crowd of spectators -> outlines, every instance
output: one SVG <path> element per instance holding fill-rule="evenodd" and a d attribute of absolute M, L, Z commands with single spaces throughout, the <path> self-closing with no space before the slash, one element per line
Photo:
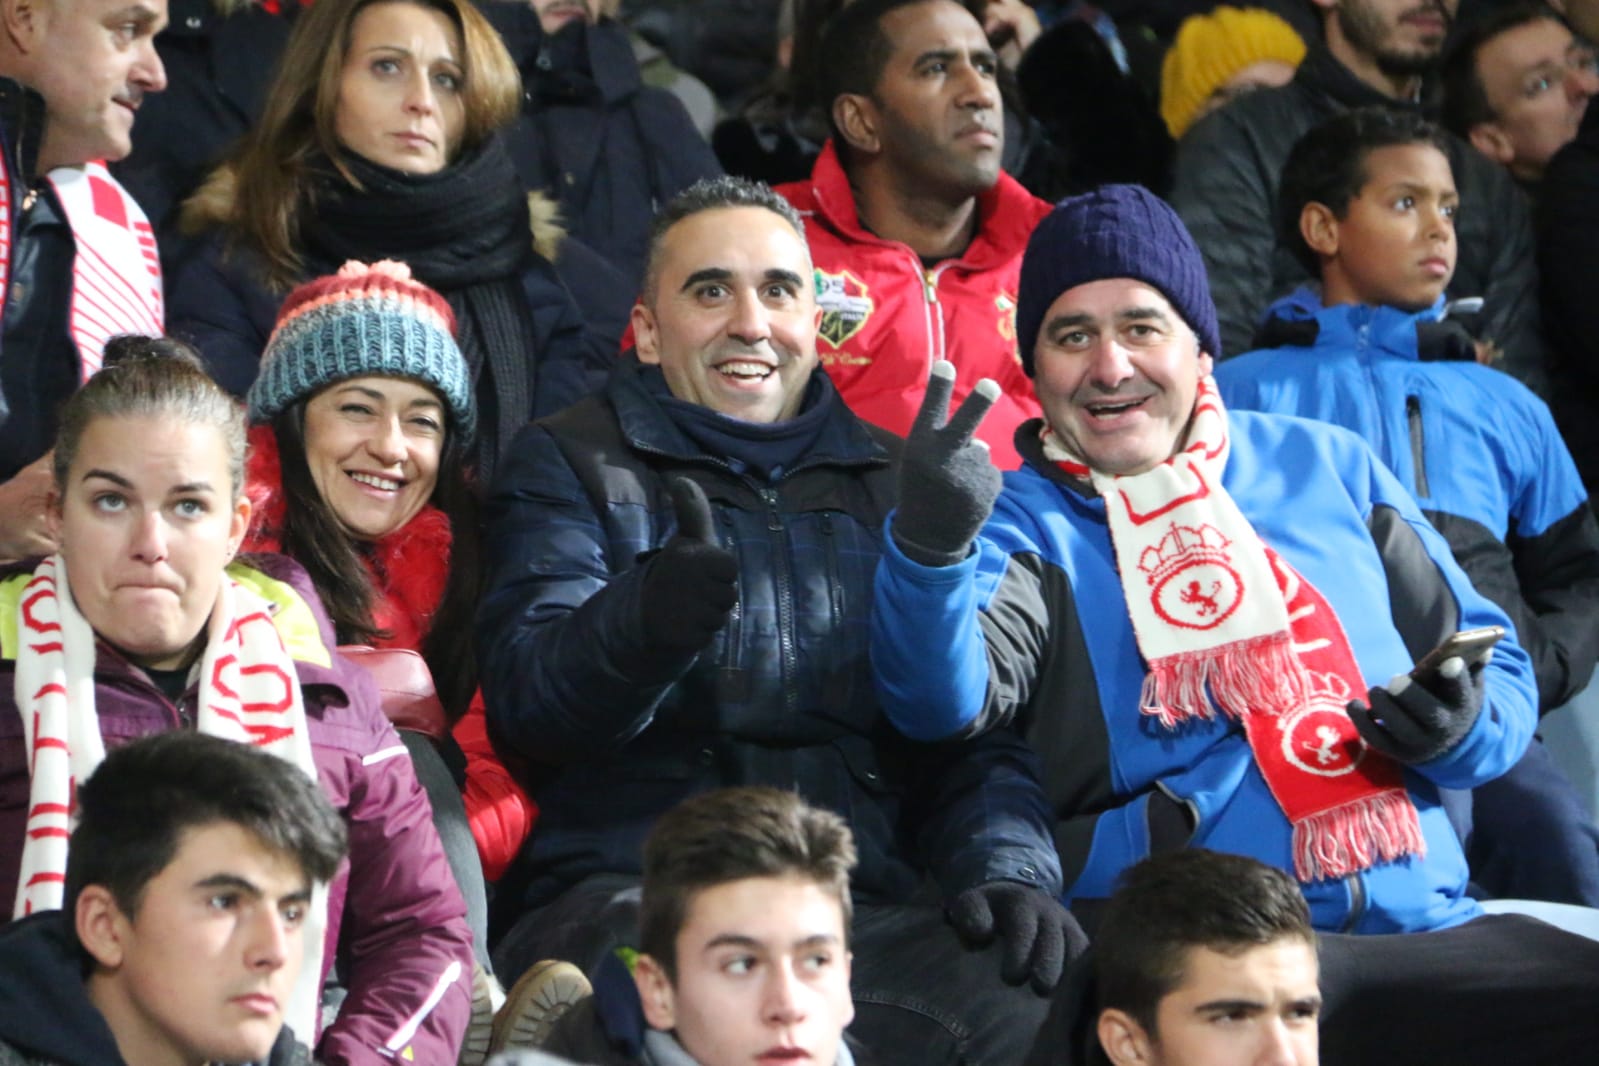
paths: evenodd
<path fill-rule="evenodd" d="M 314 0 L 0 0 L 0 906 L 0 1062 L 115 1063 L 533 1064 L 539 1046 L 590 1064 L 858 1063 L 1573 1062 L 1598 1036 L 1599 826 L 1537 733 L 1541 718 L 1572 714 L 1599 661 L 1599 369 L 1588 282 L 1599 279 L 1599 3 L 1571 0 Z M 148 928 L 163 920 L 204 946 L 225 1004 L 193 973 L 168 988 Z M 177 733 L 264 749 L 238 760 L 143 738 Z M 31 969 L 72 987 L 57 1000 L 27 987 Z M 195 779 L 154 794 L 145 782 L 187 766 Z M 252 795 L 272 787 L 294 802 L 264 814 Z"/>

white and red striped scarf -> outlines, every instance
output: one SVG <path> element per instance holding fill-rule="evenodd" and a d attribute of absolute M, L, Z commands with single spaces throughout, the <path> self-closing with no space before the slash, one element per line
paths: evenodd
<path fill-rule="evenodd" d="M 68 327 L 80 357 L 80 381 L 84 381 L 100 368 L 106 341 L 118 334 L 131 333 L 158 336 L 164 332 L 163 282 L 154 231 L 142 209 L 101 163 L 95 162 L 76 167 L 55 168 L 47 176 L 65 213 L 74 242 L 73 281 Z M 0 294 L 7 292 L 12 251 L 11 206 L 13 191 L 0 171 Z"/>
<path fill-rule="evenodd" d="M 1105 501 L 1108 525 L 1133 631 L 1147 668 L 1139 708 L 1169 729 L 1219 711 L 1241 722 L 1261 773 L 1292 826 L 1296 876 L 1303 882 L 1342 877 L 1379 863 L 1425 854 L 1425 841 L 1398 765 L 1365 745 L 1347 714 L 1347 700 L 1366 697 L 1363 678 L 1339 619 L 1326 599 L 1260 538 L 1221 483 L 1230 446 L 1225 412 L 1212 378 L 1202 379 L 1185 447 L 1142 475 L 1112 476 L 1092 471 L 1046 426 L 1043 432 L 1044 455 L 1071 476 L 1090 481 Z"/>
<path fill-rule="evenodd" d="M 77 782 L 86 779 L 105 757 L 96 707 L 94 669 L 97 644 L 93 630 L 75 606 L 62 557 L 55 555 L 42 562 L 23 591 L 17 617 L 18 644 L 14 693 L 29 751 L 30 798 L 14 917 L 61 907 Z M 313 780 L 317 779 L 297 670 L 273 622 L 269 603 L 225 576 L 208 623 L 206 648 L 200 662 L 196 726 L 198 731 L 258 746 L 299 766 Z M 305 930 L 305 963 L 288 1016 L 297 1034 L 314 1034 L 326 916 L 326 887 L 317 885 Z"/>

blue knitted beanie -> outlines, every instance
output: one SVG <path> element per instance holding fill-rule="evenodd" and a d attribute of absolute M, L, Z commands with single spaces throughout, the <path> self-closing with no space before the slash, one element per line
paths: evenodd
<path fill-rule="evenodd" d="M 475 430 L 476 416 L 473 390 L 468 368 L 454 337 L 455 319 L 450 307 L 438 293 L 413 279 L 406 264 L 387 260 L 369 265 L 351 260 L 333 276 L 321 277 L 295 288 L 286 299 L 262 356 L 260 371 L 247 396 L 251 421 L 268 422 L 284 409 L 336 382 L 373 374 L 414 379 L 438 391 L 448 410 L 453 430 L 469 441 Z"/>
<path fill-rule="evenodd" d="M 1218 359 L 1221 355 L 1217 312 L 1210 294 L 1204 262 L 1190 234 L 1172 208 L 1140 185 L 1105 185 L 1089 193 L 1064 199 L 1037 225 L 1029 240 L 1020 271 L 1017 317 L 1019 353 L 1027 375 L 1034 374 L 1034 350 L 1045 312 L 1062 293 L 1084 283 L 1123 277 L 1139 280 L 1160 291 L 1197 335 L 1201 350 Z"/>

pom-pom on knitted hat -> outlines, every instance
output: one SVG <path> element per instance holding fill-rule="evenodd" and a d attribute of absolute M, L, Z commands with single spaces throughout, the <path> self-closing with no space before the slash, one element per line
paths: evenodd
<path fill-rule="evenodd" d="M 1297 68 L 1306 53 L 1306 45 L 1290 24 L 1278 15 L 1264 9 L 1221 6 L 1206 14 L 1194 14 L 1183 21 L 1162 65 L 1160 112 L 1173 138 L 1180 138 L 1194 122 L 1204 102 L 1240 70 L 1262 60 L 1279 60 Z"/>
<path fill-rule="evenodd" d="M 453 429 L 469 440 L 475 430 L 476 412 L 470 373 L 455 339 L 455 318 L 448 304 L 437 292 L 413 279 L 407 265 L 390 260 L 369 264 L 351 260 L 334 275 L 317 278 L 294 289 L 286 299 L 262 356 L 261 370 L 248 395 L 249 414 L 253 422 L 267 422 L 285 408 L 334 383 L 356 377 L 376 375 L 415 379 L 437 390 L 448 409 Z"/>
<path fill-rule="evenodd" d="M 1130 278 L 1141 281 L 1160 291 L 1197 335 L 1202 352 L 1221 358 L 1218 320 L 1201 253 L 1173 208 L 1140 185 L 1106 185 L 1088 193 L 1061 200 L 1031 234 L 1020 270 L 1017 318 L 1019 352 L 1026 374 L 1034 375 L 1034 348 L 1044 315 L 1060 295 L 1076 286 L 1105 279 Z"/>

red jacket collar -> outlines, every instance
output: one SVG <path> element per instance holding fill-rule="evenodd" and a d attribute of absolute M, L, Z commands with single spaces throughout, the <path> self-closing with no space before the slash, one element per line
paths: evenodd
<path fill-rule="evenodd" d="M 955 261 L 968 270 L 987 270 L 1003 266 L 1021 255 L 1035 226 L 1050 210 L 1049 204 L 1033 195 L 1007 173 L 1001 171 L 995 185 L 977 197 L 979 228 L 970 245 Z M 886 240 L 865 229 L 860 222 L 853 191 L 832 139 L 828 139 L 814 166 L 810 182 L 817 213 L 833 228 L 852 240 L 903 248 L 899 242 Z"/>

